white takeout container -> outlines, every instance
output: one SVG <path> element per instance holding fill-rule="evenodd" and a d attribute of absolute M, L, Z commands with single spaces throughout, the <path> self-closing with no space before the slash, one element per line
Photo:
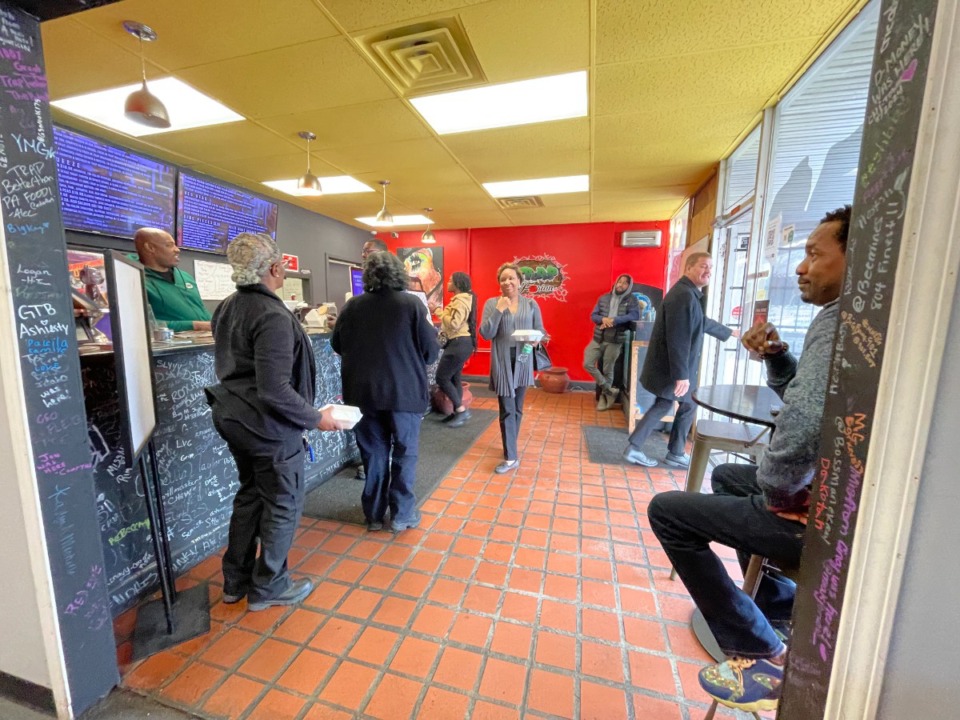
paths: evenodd
<path fill-rule="evenodd" d="M 324 412 L 329 409 L 332 409 L 332 417 L 341 425 L 341 429 L 348 430 L 353 428 L 362 416 L 362 412 L 358 407 L 338 404 L 328 404 L 321 407 L 319 411 Z"/>
<path fill-rule="evenodd" d="M 542 331 L 531 329 L 520 329 L 513 332 L 511 337 L 515 340 L 522 342 L 536 343 L 542 339 L 544 335 Z"/>

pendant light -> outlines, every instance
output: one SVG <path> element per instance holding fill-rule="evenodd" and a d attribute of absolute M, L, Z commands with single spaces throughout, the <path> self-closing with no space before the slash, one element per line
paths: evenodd
<path fill-rule="evenodd" d="M 319 179 L 311 172 L 310 165 L 310 143 L 317 138 L 313 132 L 307 131 L 302 131 L 298 133 L 299 137 L 306 141 L 307 155 L 307 169 L 305 174 L 298 179 L 297 183 L 297 187 L 303 195 L 307 195 L 318 196 L 322 194 L 322 190 Z"/>
<path fill-rule="evenodd" d="M 139 39 L 142 79 L 142 87 L 129 95 L 125 102 L 124 112 L 126 117 L 132 121 L 154 128 L 165 129 L 172 127 L 168 112 L 161 100 L 151 93 L 147 87 L 143 49 L 143 41 L 150 42 L 157 40 L 157 36 L 154 30 L 139 22 L 127 20 L 123 22 L 123 26 L 126 31 Z"/>
<path fill-rule="evenodd" d="M 432 230 L 428 226 L 421 236 L 421 242 L 424 244 L 436 244 L 437 240 Z M 431 213 L 433 209 L 431 208 L 424 208 L 423 211 L 425 216 L 429 219 L 429 213 Z"/>
<path fill-rule="evenodd" d="M 394 217 L 388 210 L 386 204 L 386 189 L 390 182 L 389 180 L 382 180 L 378 182 L 383 187 L 383 205 L 381 209 L 374 218 L 379 225 L 390 226 L 394 225 Z"/>

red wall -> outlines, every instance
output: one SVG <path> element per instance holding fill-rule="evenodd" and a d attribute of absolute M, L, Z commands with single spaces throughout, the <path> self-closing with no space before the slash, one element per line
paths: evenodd
<path fill-rule="evenodd" d="M 593 327 L 590 314 L 599 296 L 610 291 L 616 278 L 623 273 L 631 274 L 635 282 L 663 288 L 669 237 L 669 221 L 652 222 L 579 224 L 491 228 L 445 231 L 436 231 L 438 246 L 444 249 L 443 272 L 446 281 L 452 272 L 463 271 L 470 275 L 482 309 L 485 300 L 500 293 L 495 271 L 502 263 L 527 256 L 550 255 L 564 266 L 566 297 L 563 302 L 547 297 L 538 299 L 545 327 L 551 337 L 549 349 L 554 365 L 567 367 L 571 379 L 586 381 L 590 379 L 582 367 L 583 350 L 592 337 Z M 642 230 L 659 229 L 662 233 L 661 248 L 620 248 L 620 233 L 626 230 Z M 468 362 L 464 372 L 470 375 L 486 375 L 489 371 L 489 344 L 481 339 L 479 352 Z M 391 249 L 420 246 L 421 231 L 399 233 L 399 238 L 392 238 L 389 233 L 379 233 Z"/>

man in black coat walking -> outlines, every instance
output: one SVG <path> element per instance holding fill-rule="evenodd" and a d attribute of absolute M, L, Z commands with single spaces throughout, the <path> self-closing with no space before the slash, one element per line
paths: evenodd
<path fill-rule="evenodd" d="M 690 254 L 684 265 L 684 274 L 665 296 L 657 315 L 640 379 L 641 385 L 657 397 L 655 401 L 636 425 L 623 458 L 628 463 L 650 467 L 657 465 L 657 461 L 646 456 L 641 449 L 645 441 L 671 408 L 674 401 L 679 403 L 671 431 L 665 463 L 674 467 L 687 468 L 690 460 L 685 451 L 685 444 L 695 416 L 695 407 L 691 395 L 696 386 L 704 333 L 725 341 L 734 333 L 731 329 L 704 316 L 702 288 L 710 282 L 713 264 L 709 253 L 699 252 Z"/>

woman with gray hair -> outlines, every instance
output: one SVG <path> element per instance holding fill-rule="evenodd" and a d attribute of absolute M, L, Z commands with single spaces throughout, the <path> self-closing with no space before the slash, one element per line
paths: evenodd
<path fill-rule="evenodd" d="M 342 356 L 341 371 L 344 401 L 361 409 L 363 417 L 354 428 L 366 475 L 361 505 L 370 531 L 382 530 L 388 508 L 393 533 L 417 527 L 420 521 L 414 489 L 422 413 L 428 402 L 427 365 L 435 361 L 439 353 L 436 332 L 428 320 L 425 306 L 415 297 L 405 292 L 409 280 L 403 264 L 395 255 L 380 251 L 367 257 L 363 274 L 364 293 L 349 300 L 339 315 L 331 339 L 331 347 Z"/>
<path fill-rule="evenodd" d="M 490 379 L 489 387 L 497 393 L 504 461 L 495 467 L 495 473 L 503 474 L 519 467 L 518 448 L 518 435 L 523 413 L 523 405 L 527 387 L 534 384 L 534 372 L 532 354 L 528 352 L 511 336 L 515 330 L 536 330 L 544 332 L 540 309 L 535 300 L 520 296 L 521 275 L 518 265 L 505 263 L 498 270 L 497 276 L 502 295 L 486 300 L 478 333 L 491 342 Z"/>
<path fill-rule="evenodd" d="M 249 611 L 261 610 L 271 606 L 297 604 L 312 591 L 312 582 L 306 578 L 293 583 L 288 572 L 287 556 L 299 523 L 304 497 L 304 430 L 338 430 L 338 424 L 314 408 L 315 364 L 312 347 L 302 327 L 275 292 L 282 287 L 286 271 L 277 244 L 266 234 L 241 233 L 229 244 L 227 254 L 238 289 L 218 306 L 211 321 L 215 344 L 215 368 L 219 383 L 206 389 L 215 428 L 227 443 L 237 465 L 240 486 L 234 499 L 227 547 L 222 564 L 224 578 L 223 601 L 229 605 L 247 597 Z M 256 538 L 260 537 L 260 552 L 258 557 Z"/>

